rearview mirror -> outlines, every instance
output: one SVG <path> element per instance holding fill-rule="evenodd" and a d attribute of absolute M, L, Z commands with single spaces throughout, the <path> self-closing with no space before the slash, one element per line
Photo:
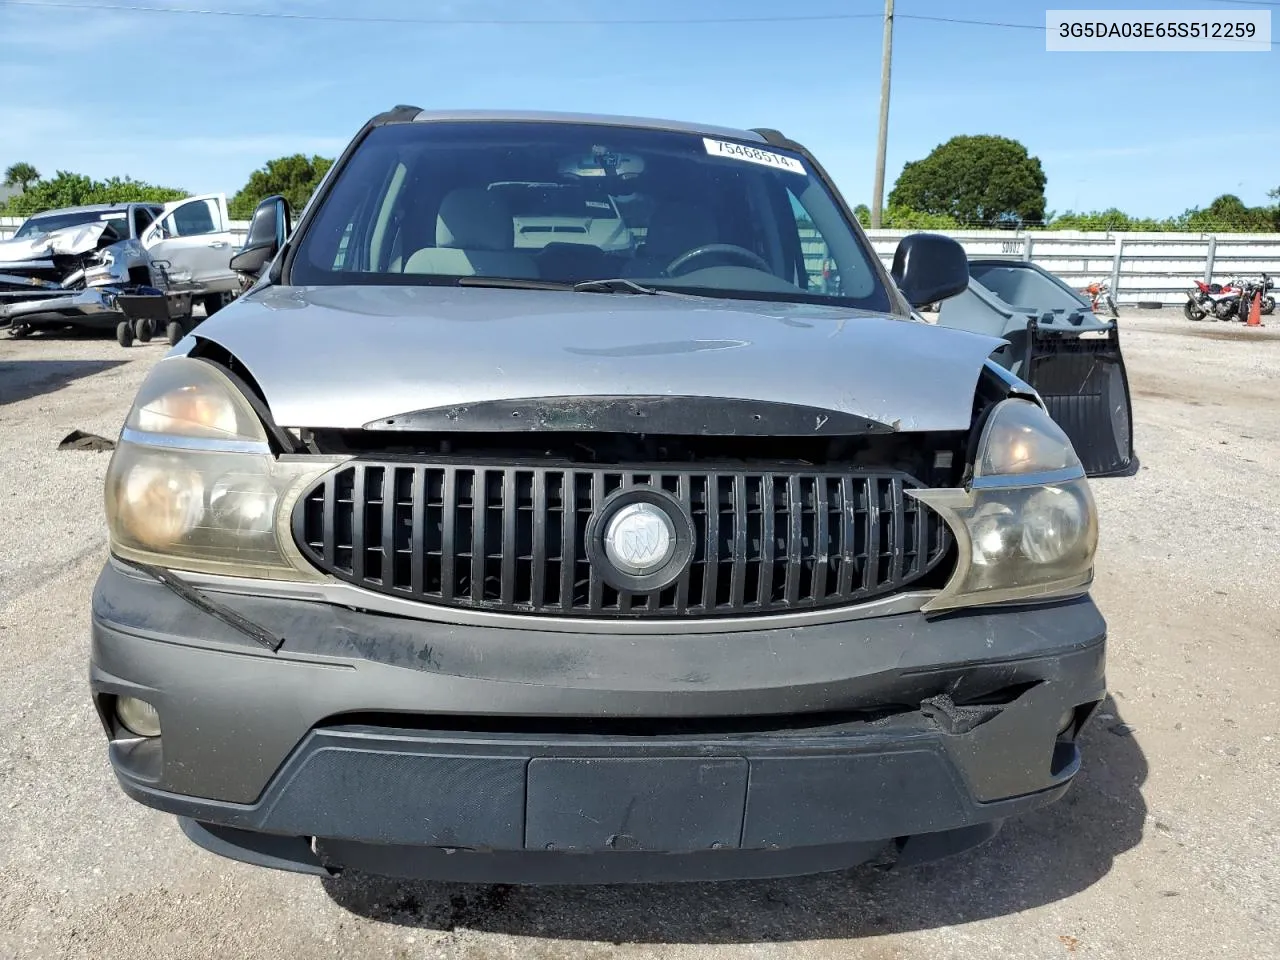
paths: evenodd
<path fill-rule="evenodd" d="M 291 232 L 291 216 L 288 203 L 283 196 L 276 195 L 263 200 L 257 207 L 252 217 L 244 246 L 231 258 L 230 267 L 236 272 L 257 277 L 265 266 L 270 263 L 287 241 Z"/>
<path fill-rule="evenodd" d="M 893 280 L 912 307 L 920 307 L 956 296 L 967 288 L 970 276 L 967 254 L 958 242 L 943 235 L 927 233 L 914 233 L 903 238 L 896 249 L 891 270 Z"/>

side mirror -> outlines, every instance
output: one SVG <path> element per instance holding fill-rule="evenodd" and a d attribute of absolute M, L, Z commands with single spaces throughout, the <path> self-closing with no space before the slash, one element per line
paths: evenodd
<path fill-rule="evenodd" d="M 283 196 L 276 195 L 263 200 L 254 211 L 244 246 L 231 258 L 230 267 L 236 272 L 257 277 L 266 265 L 271 262 L 287 241 L 291 232 L 291 217 L 288 203 Z"/>
<path fill-rule="evenodd" d="M 896 249 L 890 275 L 911 306 L 916 308 L 956 296 L 967 288 L 970 278 L 968 258 L 962 246 L 951 238 L 937 234 L 915 233 L 903 238 Z"/>

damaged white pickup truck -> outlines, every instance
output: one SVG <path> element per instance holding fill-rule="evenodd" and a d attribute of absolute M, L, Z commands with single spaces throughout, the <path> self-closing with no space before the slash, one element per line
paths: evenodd
<path fill-rule="evenodd" d="M 225 195 L 217 194 L 184 199 L 167 204 L 135 203 L 84 206 L 44 212 L 28 219 L 10 240 L 0 241 L 0 326 L 8 326 L 11 337 L 24 337 L 36 329 L 72 326 L 114 329 L 122 347 L 150 339 L 157 330 L 164 327 L 170 342 L 177 342 L 192 325 L 192 304 L 202 303 L 207 317 L 238 291 L 239 279 L 228 263 L 233 252 Z"/>

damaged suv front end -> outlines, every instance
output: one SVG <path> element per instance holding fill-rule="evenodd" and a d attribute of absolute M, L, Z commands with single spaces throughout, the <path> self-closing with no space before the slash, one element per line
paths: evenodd
<path fill-rule="evenodd" d="M 270 236 L 258 253 L 263 279 L 159 362 L 136 398 L 109 469 L 105 496 L 113 552 L 94 589 L 91 685 L 119 783 L 135 800 L 180 817 L 188 837 L 212 851 L 262 865 L 330 875 L 347 867 L 407 876 L 535 883 L 707 879 L 839 870 L 889 852 L 900 860 L 928 859 L 988 839 L 1003 820 L 1061 798 L 1079 768 L 1078 733 L 1104 695 L 1105 623 L 1088 595 L 1097 540 L 1096 508 L 1072 445 L 1028 388 L 989 359 L 1002 341 L 914 322 L 909 309 L 965 289 L 965 254 L 947 239 L 918 235 L 903 241 L 890 276 L 814 158 L 780 134 L 613 118 L 427 113 L 406 107 L 371 121 L 332 170 L 282 251 Z M 643 196 L 653 210 L 623 249 L 519 240 L 511 214 L 482 184 L 545 183 L 561 175 L 614 199 Z M 814 234 L 841 277 L 833 291 L 804 256 Z"/>

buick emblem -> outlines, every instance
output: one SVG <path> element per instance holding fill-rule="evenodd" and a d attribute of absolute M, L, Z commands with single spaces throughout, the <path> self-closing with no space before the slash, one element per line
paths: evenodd
<path fill-rule="evenodd" d="M 656 572 L 670 560 L 675 550 L 676 531 L 670 516 L 658 506 L 647 502 L 634 502 L 618 510 L 608 521 L 603 536 L 605 553 L 609 561 L 618 571 L 633 576 L 642 577 Z"/>

